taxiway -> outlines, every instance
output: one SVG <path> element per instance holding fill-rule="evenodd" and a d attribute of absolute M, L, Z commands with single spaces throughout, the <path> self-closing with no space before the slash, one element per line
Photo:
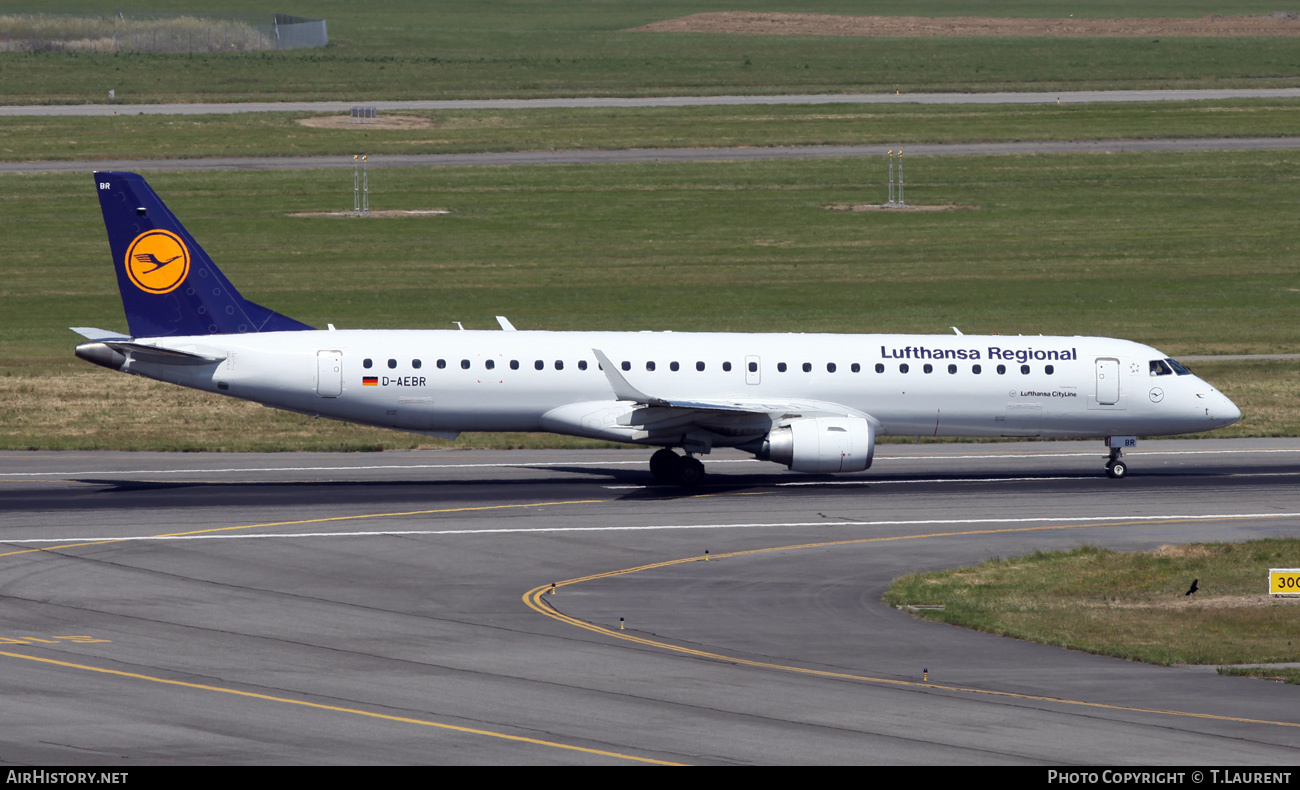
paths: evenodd
<path fill-rule="evenodd" d="M 901 573 L 1089 543 L 1123 549 L 1300 532 L 1300 439 L 1143 441 L 1125 481 L 1105 478 L 1101 442 L 882 445 L 870 472 L 840 477 L 801 476 L 736 454 L 710 456 L 708 484 L 692 494 L 650 483 L 641 451 L 392 452 L 361 454 L 0 453 L 0 756 L 18 764 L 553 763 L 1215 764 L 1293 765 L 1300 756 L 1300 688 L 1186 668 L 1157 668 L 923 622 L 879 603 L 885 586 Z"/>

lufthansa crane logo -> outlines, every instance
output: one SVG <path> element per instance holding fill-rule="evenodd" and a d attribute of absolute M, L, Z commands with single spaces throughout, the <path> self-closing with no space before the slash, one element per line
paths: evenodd
<path fill-rule="evenodd" d="M 154 229 L 140 234 L 130 244 L 126 254 L 125 265 L 130 280 L 140 289 L 150 294 L 166 294 L 176 289 L 186 279 L 190 266 L 190 254 L 184 242 L 175 234 L 165 230 Z"/>

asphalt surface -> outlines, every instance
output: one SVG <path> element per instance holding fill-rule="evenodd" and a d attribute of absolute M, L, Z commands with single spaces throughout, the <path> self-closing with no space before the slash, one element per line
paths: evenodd
<path fill-rule="evenodd" d="M 0 116 L 98 116 L 151 114 L 172 115 L 228 114 L 252 112 L 349 112 L 353 106 L 373 107 L 381 111 L 500 109 L 602 108 L 855 104 L 1059 104 L 1279 98 L 1300 98 L 1300 88 L 1246 88 L 1242 89 L 1073 91 L 1047 92 L 913 93 L 678 96 L 670 97 L 588 97 L 520 99 L 368 101 L 249 102 L 170 104 L 9 105 L 0 107 Z"/>
<path fill-rule="evenodd" d="M 610 164 L 644 162 L 694 162 L 885 156 L 890 147 L 882 145 L 842 145 L 834 146 L 797 146 L 502 152 L 456 154 L 370 155 L 368 161 L 369 168 L 589 164 Z M 1300 137 L 1232 138 L 918 144 L 904 148 L 906 156 L 1046 154 L 1053 153 L 1114 153 L 1164 151 L 1184 152 L 1205 151 L 1286 150 L 1300 148 Z M 134 171 L 355 169 L 352 156 L 304 156 L 300 157 L 221 157 L 186 159 L 128 159 L 72 161 L 0 162 L 0 174 L 111 171 Z"/>
<path fill-rule="evenodd" d="M 924 622 L 878 603 L 890 580 L 901 573 L 1088 543 L 1125 549 L 1210 540 L 1234 540 L 1300 532 L 1300 439 L 1145 441 L 1128 458 L 1133 473 L 1121 482 L 1104 478 L 1101 442 L 882 445 L 872 471 L 840 477 L 806 476 L 726 453 L 708 457 L 708 484 L 692 494 L 649 483 L 645 451 L 561 451 L 296 454 L 0 453 L 0 758 L 11 764 L 515 763 L 940 764 L 1294 765 L 1300 757 L 1300 687 L 1216 675 L 1206 668 L 1162 668 L 1057 649 Z"/>

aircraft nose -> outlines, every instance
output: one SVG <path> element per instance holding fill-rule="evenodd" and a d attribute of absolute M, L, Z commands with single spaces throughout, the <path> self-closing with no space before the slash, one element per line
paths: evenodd
<path fill-rule="evenodd" d="M 1223 427 L 1235 423 L 1241 419 L 1241 411 L 1232 401 L 1221 393 L 1212 390 L 1205 396 L 1209 403 L 1205 414 L 1214 422 L 1216 427 Z"/>

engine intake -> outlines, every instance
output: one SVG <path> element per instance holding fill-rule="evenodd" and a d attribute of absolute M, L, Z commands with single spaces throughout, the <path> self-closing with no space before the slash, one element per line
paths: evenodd
<path fill-rule="evenodd" d="M 794 471 L 817 473 L 856 472 L 871 467 L 874 453 L 874 428 L 869 421 L 856 417 L 820 417 L 795 420 L 785 427 L 773 430 L 767 435 L 757 456 L 761 459 L 782 463 Z"/>

